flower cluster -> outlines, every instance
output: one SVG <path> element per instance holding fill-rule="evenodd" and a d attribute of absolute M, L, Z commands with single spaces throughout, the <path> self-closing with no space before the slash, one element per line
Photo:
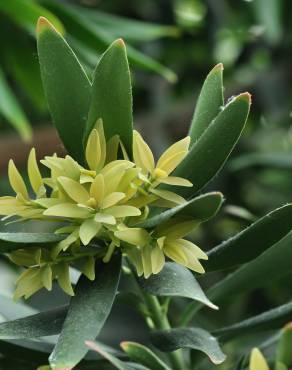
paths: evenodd
<path fill-rule="evenodd" d="M 28 297 L 43 287 L 51 289 L 53 279 L 57 279 L 60 285 L 68 294 L 73 295 L 69 274 L 69 265 L 75 265 L 90 279 L 94 280 L 94 267 L 96 258 L 102 258 L 106 264 L 117 250 L 126 255 L 137 271 L 138 275 L 146 278 L 161 271 L 167 257 L 197 272 L 205 272 L 198 259 L 207 259 L 206 254 L 190 241 L 183 239 L 197 224 L 196 220 L 185 217 L 174 217 L 152 229 L 145 229 L 137 226 L 160 208 L 171 208 L 184 203 L 185 199 L 159 185 L 193 186 L 188 180 L 170 175 L 188 154 L 190 139 L 188 137 L 175 143 L 165 151 L 156 163 L 149 147 L 138 132 L 133 132 L 133 154 L 129 157 L 119 137 L 115 136 L 106 142 L 102 120 L 99 119 L 90 134 L 85 149 L 86 165 L 81 165 L 68 155 L 63 158 L 56 155 L 44 157 L 40 162 L 50 170 L 50 177 L 42 177 L 37 163 L 35 149 L 31 150 L 28 160 L 28 175 L 32 189 L 35 195 L 32 199 L 23 179 L 12 160 L 9 163 L 8 173 L 11 186 L 16 194 L 16 197 L 8 196 L 0 198 L 0 213 L 5 219 L 54 221 L 56 225 L 55 233 L 60 235 L 61 240 L 54 245 L 46 248 L 33 247 L 14 251 L 10 255 L 11 260 L 21 266 L 27 267 L 18 280 L 15 297 Z"/>

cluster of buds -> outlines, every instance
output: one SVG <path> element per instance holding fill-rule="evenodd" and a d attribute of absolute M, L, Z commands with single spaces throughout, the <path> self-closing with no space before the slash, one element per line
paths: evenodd
<path fill-rule="evenodd" d="M 52 289 L 52 279 L 57 279 L 62 289 L 70 295 L 74 294 L 70 281 L 69 266 L 75 266 L 90 279 L 94 279 L 95 260 L 100 257 L 106 264 L 113 254 L 119 252 L 126 256 L 130 262 L 136 269 L 138 275 L 146 278 L 161 271 L 165 263 L 166 257 L 199 273 L 205 272 L 199 260 L 208 258 L 204 252 L 184 237 L 192 231 L 197 224 L 196 220 L 184 217 L 174 217 L 151 229 L 142 228 L 138 225 L 160 208 L 171 208 L 184 203 L 185 199 L 177 194 L 164 188 L 163 184 L 179 186 L 193 186 L 188 180 L 170 175 L 188 153 L 190 141 L 189 137 L 184 138 L 171 146 L 164 152 L 156 163 L 149 147 L 137 131 L 133 132 L 133 152 L 129 157 L 119 137 L 115 136 L 106 142 L 101 118 L 89 135 L 85 149 L 86 164 L 81 165 L 68 155 L 63 158 L 56 155 L 44 157 L 40 162 L 50 170 L 50 177 L 43 178 L 38 167 L 35 150 L 31 150 L 28 160 L 28 177 L 35 196 L 31 198 L 24 181 L 12 160 L 10 160 L 8 172 L 10 184 L 16 194 L 16 197 L 8 196 L 0 197 L 0 214 L 11 221 L 39 220 L 54 221 L 53 225 L 57 225 L 54 232 L 63 236 L 61 241 L 50 247 L 19 249 L 10 254 L 11 261 L 27 269 L 18 278 L 15 298 L 30 296 L 43 287 Z"/>

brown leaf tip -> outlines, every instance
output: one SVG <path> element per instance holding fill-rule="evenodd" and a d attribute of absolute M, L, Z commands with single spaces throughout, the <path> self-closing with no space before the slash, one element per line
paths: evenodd
<path fill-rule="evenodd" d="M 116 44 L 122 47 L 125 47 L 125 43 L 123 39 L 121 38 L 120 38 L 116 40 Z"/>
<path fill-rule="evenodd" d="M 54 31 L 57 32 L 59 32 L 56 29 L 48 19 L 42 16 L 38 18 L 38 20 L 36 30 L 38 35 L 39 35 L 44 31 L 49 29 Z"/>

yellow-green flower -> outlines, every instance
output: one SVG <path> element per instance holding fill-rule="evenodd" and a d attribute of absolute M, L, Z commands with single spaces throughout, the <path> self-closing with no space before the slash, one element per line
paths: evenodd
<path fill-rule="evenodd" d="M 170 191 L 162 189 L 156 189 L 158 185 L 162 184 L 191 187 L 192 183 L 186 179 L 180 177 L 170 176 L 170 175 L 183 160 L 188 153 L 190 142 L 190 137 L 187 137 L 177 142 L 168 148 L 160 157 L 156 164 L 151 150 L 140 134 L 136 131 L 134 131 L 133 138 L 133 155 L 134 161 L 139 168 L 141 168 L 149 183 L 147 189 L 148 187 L 149 192 L 166 201 L 162 205 L 182 204 L 185 200 L 182 197 Z"/>
<path fill-rule="evenodd" d="M 198 273 L 203 273 L 204 269 L 199 261 L 201 259 L 208 259 L 207 255 L 197 246 L 191 242 L 183 238 L 193 230 L 197 226 L 197 222 L 193 220 L 187 220 L 173 219 L 165 223 L 150 233 L 143 229 L 139 228 L 125 228 L 115 232 L 115 236 L 119 239 L 135 247 L 130 246 L 126 249 L 126 253 L 129 257 L 136 268 L 139 276 L 143 275 L 147 279 L 150 275 L 159 273 L 162 269 L 165 263 L 165 256 L 178 263 Z"/>
<path fill-rule="evenodd" d="M 249 370 L 270 370 L 268 365 L 264 357 L 261 352 L 258 348 L 254 348 L 251 353 L 250 359 L 250 363 Z"/>
<path fill-rule="evenodd" d="M 149 276 L 160 272 L 168 258 L 201 274 L 204 270 L 199 260 L 208 258 L 195 244 L 183 238 L 198 224 L 194 220 L 178 218 L 173 218 L 152 230 L 147 230 L 135 227 L 136 223 L 147 218 L 151 207 L 162 207 L 169 208 L 185 202 L 184 198 L 173 192 L 159 187 L 159 185 L 193 186 L 188 180 L 170 175 L 188 153 L 189 143 L 188 137 L 176 143 L 164 152 L 156 164 L 151 150 L 139 134 L 134 131 L 133 158 L 131 162 L 122 142 L 115 136 L 106 141 L 102 120 L 98 119 L 88 138 L 84 155 L 87 165 L 81 165 L 68 155 L 59 158 L 56 154 L 44 158 L 40 162 L 50 170 L 50 177 L 42 178 L 37 162 L 34 148 L 29 154 L 27 171 L 31 187 L 30 191 L 12 160 L 9 163 L 8 172 L 10 184 L 16 195 L 0 198 L 0 214 L 15 221 L 30 219 L 36 219 L 57 222 L 55 233 L 64 235 L 63 239 L 48 249 L 32 248 L 25 250 L 20 249 L 10 254 L 11 261 L 26 268 L 17 281 L 16 298 L 23 296 L 27 298 L 43 287 L 50 290 L 52 286 L 52 282 L 55 278 L 63 290 L 72 296 L 73 290 L 70 282 L 69 267 L 78 262 L 78 269 L 90 279 L 94 279 L 94 267 L 96 258 L 100 258 L 107 263 L 117 248 L 133 262 L 139 275 Z M 87 246 L 94 241 L 99 247 L 92 248 Z M 32 191 L 34 196 L 30 197 Z"/>

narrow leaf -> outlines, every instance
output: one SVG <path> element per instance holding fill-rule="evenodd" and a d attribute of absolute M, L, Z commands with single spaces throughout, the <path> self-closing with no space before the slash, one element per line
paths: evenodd
<path fill-rule="evenodd" d="M 277 347 L 276 360 L 276 361 L 281 363 L 285 365 L 288 368 L 286 369 L 291 368 L 292 364 L 292 354 L 291 350 L 292 340 L 292 326 L 291 322 L 285 326 L 282 332 L 282 334 L 279 342 Z M 291 316 L 289 320 L 291 321 Z"/>
<path fill-rule="evenodd" d="M 121 256 L 116 256 L 108 263 L 96 263 L 96 277 L 94 281 L 89 281 L 84 275 L 80 278 L 75 290 L 75 296 L 71 299 L 67 315 L 64 323 L 63 328 L 53 352 L 50 357 L 50 364 L 53 369 L 66 368 L 72 369 L 85 355 L 88 350 L 85 344 L 85 340 L 92 340 L 96 338 L 103 326 L 110 312 L 117 290 L 119 280 L 121 265 Z"/>
<path fill-rule="evenodd" d="M 151 228 L 156 226 L 169 219 L 174 216 L 188 216 L 200 222 L 204 222 L 215 216 L 219 210 L 223 202 L 223 195 L 218 192 L 212 192 L 197 197 L 188 201 L 183 204 L 170 209 L 166 211 L 153 216 L 148 219 L 147 220 L 136 225 L 137 226 L 145 228 Z"/>
<path fill-rule="evenodd" d="M 72 50 L 65 40 L 46 19 L 41 17 L 38 23 L 38 52 L 43 85 L 49 108 L 54 122 L 61 138 L 68 152 L 78 161 L 83 161 L 83 148 L 82 141 L 89 105 L 91 89 L 90 83 L 83 69 Z"/>
<path fill-rule="evenodd" d="M 44 336 L 48 336 L 57 334 L 60 332 L 67 313 L 68 308 L 69 307 L 65 306 L 42 312 L 29 316 L 6 322 L 0 324 L 0 339 L 23 339 L 36 338 Z"/>
<path fill-rule="evenodd" d="M 286 304 L 275 308 L 260 314 L 227 327 L 223 327 L 212 332 L 217 337 L 219 336 L 222 341 L 226 342 L 239 337 L 243 335 L 248 334 L 247 335 L 275 329 L 280 328 L 288 322 L 292 320 L 292 301 Z"/>
<path fill-rule="evenodd" d="M 208 253 L 209 259 L 205 264 L 207 271 L 211 271 L 233 267 L 250 261 L 255 258 L 285 236 L 292 229 L 292 204 L 288 204 L 275 210 L 264 216 L 250 226 L 226 241 L 214 248 Z"/>
<path fill-rule="evenodd" d="M 92 91 L 92 95 L 86 128 L 85 142 L 97 120 L 101 118 L 103 121 L 105 133 L 107 140 L 115 135 L 119 135 L 129 154 L 131 154 L 132 146 L 132 125 L 133 121 L 132 114 L 132 94 L 130 74 L 125 45 L 120 38 L 110 45 L 99 61 L 94 73 Z"/>
<path fill-rule="evenodd" d="M 223 363 L 226 357 L 220 348 L 216 338 L 206 331 L 202 329 L 198 328 L 178 328 L 165 331 L 160 331 L 154 332 L 151 336 L 151 340 L 154 345 L 160 350 L 166 352 L 170 352 L 182 348 L 189 348 L 194 349 L 200 351 L 204 353 L 208 356 L 212 363 L 217 365 Z"/>
<path fill-rule="evenodd" d="M 239 95 L 230 101 L 207 128 L 196 143 L 192 147 L 189 153 L 173 174 L 175 176 L 186 178 L 193 183 L 193 188 L 186 188 L 172 187 L 172 191 L 184 196 L 190 196 L 201 189 L 217 174 L 224 164 L 235 146 L 243 130 L 249 112 L 250 102 L 250 96 L 247 92 Z"/>
<path fill-rule="evenodd" d="M 226 277 L 210 289 L 208 295 L 211 299 L 217 302 L 225 298 L 230 298 L 236 295 L 245 293 L 267 285 L 272 282 L 274 283 L 281 278 L 291 274 L 292 254 L 292 250 L 291 246 L 292 240 L 292 233 L 290 232 L 289 234 L 268 249 L 254 260 L 244 265 L 237 270 Z M 272 277 L 272 279 L 266 278 L 268 277 Z"/>
<path fill-rule="evenodd" d="M 146 279 L 140 278 L 139 283 L 142 289 L 148 293 L 157 296 L 177 296 L 189 298 L 200 302 L 214 309 L 218 309 L 206 296 L 192 273 L 186 268 L 180 265 L 171 262 L 167 262 L 162 270 L 159 274 L 150 276 L 150 278 Z"/>
<path fill-rule="evenodd" d="M 223 65 L 220 63 L 213 68 L 210 72 L 205 80 L 203 85 L 197 102 L 196 107 L 189 131 L 189 135 L 191 138 L 191 145 L 195 143 L 200 137 L 216 116 L 218 115 L 224 104 L 223 91 Z"/>
<path fill-rule="evenodd" d="M 130 364 L 123 362 L 117 358 L 101 348 L 96 342 L 88 341 L 86 341 L 86 345 L 91 349 L 95 351 L 110 362 L 114 367 L 115 368 L 119 370 L 134 370 L 137 368 L 135 367 L 130 365 Z M 142 366 L 138 368 L 142 370 L 146 370 L 148 369 Z"/>
<path fill-rule="evenodd" d="M 0 68 L 0 113 L 18 132 L 24 140 L 30 140 L 32 134 L 30 125 L 26 116 L 13 93 L 5 78 L 3 71 Z"/>

